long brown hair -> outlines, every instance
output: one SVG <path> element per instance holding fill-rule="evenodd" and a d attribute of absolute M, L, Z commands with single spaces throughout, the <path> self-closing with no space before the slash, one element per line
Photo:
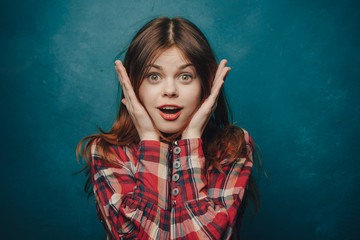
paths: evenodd
<path fill-rule="evenodd" d="M 206 38 L 199 28 L 189 21 L 185 19 L 177 17 L 172 19 L 165 17 L 159 17 L 145 24 L 137 33 L 132 40 L 125 55 L 124 64 L 135 92 L 138 97 L 138 91 L 143 79 L 149 71 L 149 66 L 162 52 L 171 47 L 175 46 L 181 50 L 183 54 L 194 66 L 201 82 L 203 100 L 209 96 L 212 84 L 218 65 L 214 54 Z M 206 158 L 206 171 L 211 167 L 217 168 L 221 172 L 219 161 L 219 151 L 220 157 L 225 155 L 229 158 L 228 165 L 238 157 L 248 154 L 244 139 L 244 133 L 242 129 L 231 124 L 232 116 L 223 88 L 219 94 L 217 106 L 206 127 L 202 136 L 204 153 Z M 105 161 L 112 163 L 111 152 L 109 146 L 114 145 L 124 146 L 139 143 L 139 137 L 133 123 L 125 106 L 121 102 L 115 122 L 110 130 L 106 132 L 100 129 L 98 134 L 88 136 L 81 140 L 77 147 L 77 158 L 79 155 L 87 162 L 81 171 L 85 170 L 87 175 L 89 174 L 89 150 L 92 143 L 97 139 L 97 144 L 102 147 Z M 255 182 L 250 178 L 246 196 L 250 196 L 254 204 L 256 210 L 259 206 L 259 196 Z M 91 184 L 90 175 L 88 177 L 85 187 L 85 191 L 91 193 Z M 254 149 L 253 145 L 249 146 Z"/>

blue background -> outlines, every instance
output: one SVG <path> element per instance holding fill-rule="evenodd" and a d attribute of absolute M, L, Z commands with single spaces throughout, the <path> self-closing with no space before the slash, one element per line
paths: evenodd
<path fill-rule="evenodd" d="M 75 161 L 75 147 L 82 138 L 96 132 L 96 125 L 108 130 L 115 118 L 118 86 L 114 70 L 114 57 L 127 46 L 135 33 L 144 23 L 157 16 L 182 16 L 194 22 L 207 36 L 219 59 L 227 58 L 232 69 L 225 85 L 235 116 L 237 124 L 247 129 L 263 150 L 264 165 L 269 177 L 260 179 L 262 206 L 260 213 L 252 219 L 249 214 L 245 216 L 242 231 L 243 239 L 355 239 L 358 234 L 360 171 L 359 157 L 360 115 L 359 108 L 360 70 L 360 18 L 358 1 L 303 0 L 293 1 L 278 0 L 206 1 L 120 1 L 74 0 L 1 1 L 0 11 L 1 19 L 1 72 L 1 175 L 2 188 L 1 207 L 1 239 L 103 239 L 103 230 L 96 216 L 94 204 L 89 204 L 83 191 L 85 176 L 71 174 L 82 168 Z"/>

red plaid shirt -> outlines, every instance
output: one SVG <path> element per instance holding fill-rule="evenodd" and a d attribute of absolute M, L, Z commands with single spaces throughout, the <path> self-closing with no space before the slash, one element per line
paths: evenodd
<path fill-rule="evenodd" d="M 103 223 L 109 238 L 116 239 L 229 239 L 231 235 L 252 166 L 252 141 L 247 132 L 244 131 L 247 144 L 249 150 L 246 156 L 241 156 L 232 163 L 226 165 L 226 158 L 221 161 L 224 173 L 220 173 L 217 169 L 210 169 L 209 182 L 204 171 L 205 162 L 201 139 L 190 139 L 180 140 L 170 144 L 157 141 L 141 141 L 137 146 L 112 146 L 111 149 L 116 156 L 115 160 L 120 166 L 109 165 L 102 160 L 102 149 L 94 143 L 91 149 L 91 172 L 98 215 Z"/>

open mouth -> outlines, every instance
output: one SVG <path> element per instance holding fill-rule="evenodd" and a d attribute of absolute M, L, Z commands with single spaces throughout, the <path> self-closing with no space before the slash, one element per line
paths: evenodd
<path fill-rule="evenodd" d="M 180 116 L 182 108 L 177 106 L 162 106 L 158 108 L 160 112 L 160 115 L 166 120 L 175 120 Z"/>
<path fill-rule="evenodd" d="M 174 114 L 178 113 L 181 109 L 182 108 L 172 107 L 163 107 L 158 109 L 160 110 L 160 111 L 166 114 Z"/>

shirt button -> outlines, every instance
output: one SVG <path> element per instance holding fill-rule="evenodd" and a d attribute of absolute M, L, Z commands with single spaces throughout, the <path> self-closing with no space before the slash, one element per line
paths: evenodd
<path fill-rule="evenodd" d="M 179 154 L 181 152 L 181 148 L 179 147 L 175 147 L 174 149 L 174 153 L 177 154 Z"/>
<path fill-rule="evenodd" d="M 174 168 L 177 169 L 178 169 L 181 165 L 180 161 L 175 161 L 174 164 Z"/>
<path fill-rule="evenodd" d="M 176 197 L 179 193 L 179 189 L 178 188 L 174 188 L 172 191 L 173 196 Z"/>
<path fill-rule="evenodd" d="M 179 178 L 179 175 L 178 174 L 174 174 L 172 177 L 172 179 L 175 183 Z"/>
<path fill-rule="evenodd" d="M 174 144 L 176 146 L 178 146 L 178 141 L 175 141 Z"/>

